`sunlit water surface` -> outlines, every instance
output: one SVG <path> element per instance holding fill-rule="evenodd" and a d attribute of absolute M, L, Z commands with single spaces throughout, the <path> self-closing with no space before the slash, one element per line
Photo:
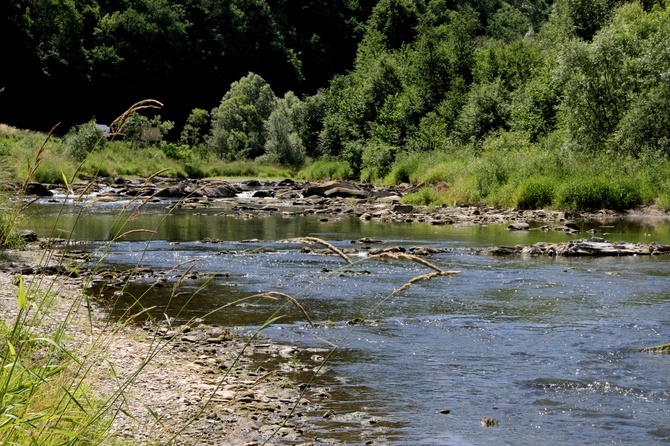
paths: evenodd
<path fill-rule="evenodd" d="M 33 206 L 23 224 L 44 236 L 73 233 L 75 239 L 92 242 L 84 246 L 106 255 L 104 263 L 119 266 L 142 266 L 164 271 L 179 264 L 174 279 L 188 267 L 215 277 L 185 280 L 180 294 L 169 301 L 171 287 L 147 289 L 155 280 L 138 280 L 129 286 L 114 310 L 120 315 L 139 296 L 143 306 L 157 306 L 156 317 L 165 312 L 179 321 L 199 317 L 210 323 L 235 326 L 241 331 L 252 330 L 279 311 L 280 319 L 261 335 L 283 343 L 313 347 L 339 346 L 327 363 L 327 371 L 313 382 L 331 396 L 325 403 L 332 416 L 316 418 L 311 438 L 334 438 L 352 443 L 476 445 L 640 444 L 670 442 L 670 356 L 639 353 L 636 349 L 670 341 L 670 257 L 573 258 L 487 257 L 475 254 L 475 248 L 493 245 L 531 244 L 540 241 L 564 241 L 588 236 L 539 231 L 509 232 L 501 225 L 461 227 L 363 222 L 353 217 L 289 217 L 259 213 L 255 219 L 239 220 L 213 210 L 167 212 L 165 203 L 148 205 L 138 215 L 122 213 L 119 204 L 90 206 L 43 204 Z M 407 291 L 390 294 L 412 278 L 432 271 L 423 265 L 410 262 L 365 260 L 365 247 L 421 246 L 447 249 L 425 259 L 446 270 L 458 270 L 461 274 L 413 284 Z M 615 241 L 670 243 L 670 223 L 652 219 L 577 222 L 585 229 L 598 229 L 597 235 Z M 353 267 L 334 255 L 300 251 L 306 245 L 285 240 L 305 236 L 320 237 L 341 249 L 352 250 Z M 321 328 L 311 328 L 295 306 L 247 296 L 263 291 L 279 291 L 295 297 Z M 311 369 L 317 360 L 307 355 L 293 359 Z M 156 233 L 130 232 L 112 244 L 106 243 L 120 234 L 137 229 L 153 229 Z M 496 418 L 498 427 L 482 427 L 481 417 Z M 381 240 L 380 244 L 351 243 L 363 237 Z M 295 378 L 308 380 L 312 373 L 303 373 Z M 350 325 L 350 321 L 366 320 L 364 325 Z"/>

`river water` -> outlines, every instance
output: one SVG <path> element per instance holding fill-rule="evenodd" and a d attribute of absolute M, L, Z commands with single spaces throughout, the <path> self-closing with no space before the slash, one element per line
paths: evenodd
<path fill-rule="evenodd" d="M 461 227 L 363 222 L 353 217 L 290 217 L 260 213 L 250 219 L 236 219 L 214 210 L 166 210 L 166 203 L 150 204 L 137 214 L 123 214 L 118 204 L 34 204 L 21 225 L 35 229 L 41 237 L 68 233 L 104 258 L 104 264 L 149 267 L 159 271 L 173 268 L 172 282 L 190 267 L 202 274 L 184 280 L 178 293 L 172 294 L 172 286 L 150 287 L 156 279 L 134 280 L 115 304 L 118 315 L 138 300 L 145 307 L 156 305 L 155 317 L 172 316 L 178 322 L 202 317 L 207 323 L 232 325 L 242 332 L 254 330 L 270 318 L 281 316 L 260 335 L 277 342 L 313 348 L 292 358 L 297 379 L 307 380 L 334 343 L 338 346 L 312 384 L 323 397 L 327 415 L 316 417 L 307 438 L 336 439 L 354 444 L 497 445 L 638 444 L 670 442 L 670 356 L 639 353 L 637 348 L 670 342 L 670 257 L 570 258 L 490 257 L 477 255 L 474 250 L 483 246 L 529 244 L 541 241 L 565 241 L 587 236 L 541 231 L 510 232 L 498 225 Z M 585 230 L 591 228 L 610 241 L 670 243 L 670 221 L 645 219 L 576 222 Z M 420 246 L 443 250 L 425 259 L 442 269 L 461 271 L 458 275 L 417 282 L 404 292 L 391 293 L 413 278 L 432 271 L 417 262 L 369 260 L 364 256 L 367 248 Z M 286 239 L 305 236 L 318 237 L 349 253 L 355 265 L 348 265 L 339 257 Z M 295 297 L 319 327 L 312 328 L 294 304 L 248 296 L 275 290 Z M 156 233 L 132 232 L 109 244 L 119 234 L 136 229 L 152 229 Z M 498 426 L 485 427 L 479 422 L 484 416 L 497 420 Z M 352 243 L 366 236 L 382 243 Z"/>

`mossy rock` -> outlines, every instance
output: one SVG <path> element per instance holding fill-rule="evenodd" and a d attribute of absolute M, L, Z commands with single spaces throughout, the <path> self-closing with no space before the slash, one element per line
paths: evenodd
<path fill-rule="evenodd" d="M 670 354 L 670 342 L 665 344 L 650 347 L 646 347 L 639 350 L 639 351 L 643 352 L 652 353 L 663 353 Z"/>

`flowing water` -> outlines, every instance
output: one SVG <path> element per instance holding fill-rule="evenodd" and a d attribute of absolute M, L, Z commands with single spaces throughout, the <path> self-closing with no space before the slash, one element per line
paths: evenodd
<path fill-rule="evenodd" d="M 150 287 L 156 279 L 134 280 L 117 303 L 119 315 L 139 298 L 143 306 L 157 306 L 156 317 L 164 312 L 180 321 L 199 317 L 208 322 L 251 330 L 277 314 L 282 317 L 261 334 L 272 341 L 313 348 L 339 345 L 312 384 L 323 396 L 328 415 L 316 418 L 310 438 L 333 438 L 350 443 L 476 445 L 640 444 L 670 442 L 670 356 L 640 353 L 635 349 L 670 341 L 670 257 L 570 258 L 488 257 L 477 255 L 473 249 L 493 245 L 531 244 L 540 241 L 564 241 L 587 236 L 541 231 L 510 232 L 497 225 L 461 227 L 363 222 L 353 217 L 289 217 L 259 213 L 255 219 L 241 220 L 213 210 L 175 210 L 167 214 L 165 203 L 149 205 L 128 221 L 117 205 L 34 205 L 23 223 L 43 236 L 72 231 L 76 240 L 90 241 L 89 248 L 105 254 L 104 263 L 119 266 L 146 266 L 161 271 L 175 266 L 174 278 L 191 266 L 202 275 L 184 280 L 180 294 L 170 299 L 171 287 Z M 599 229 L 598 235 L 613 241 L 670 243 L 670 222 L 663 220 L 631 219 L 578 222 L 583 229 Z M 443 250 L 425 259 L 443 269 L 458 270 L 461 274 L 414 283 L 407 291 L 390 294 L 412 278 L 432 271 L 419 263 L 403 261 L 381 262 L 365 258 L 366 248 L 421 245 Z M 284 239 L 307 236 L 319 237 L 350 253 L 355 265 L 349 266 L 340 257 Z M 263 291 L 278 291 L 295 297 L 320 328 L 311 328 L 295 305 L 247 296 Z M 310 371 L 327 352 L 302 355 L 291 360 Z M 141 228 L 157 230 L 155 234 L 133 232 L 108 245 L 115 234 Z M 364 236 L 382 241 L 378 244 L 352 243 Z M 499 425 L 483 427 L 480 418 L 493 417 Z M 308 380 L 312 373 L 296 373 L 296 379 Z"/>

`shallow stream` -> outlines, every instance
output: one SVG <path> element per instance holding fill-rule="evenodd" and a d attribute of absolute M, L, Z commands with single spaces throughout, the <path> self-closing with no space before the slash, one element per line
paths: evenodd
<path fill-rule="evenodd" d="M 576 222 L 584 229 L 580 235 L 538 231 L 511 232 L 498 225 L 461 227 L 363 222 L 353 217 L 289 217 L 260 213 L 253 219 L 237 219 L 213 210 L 166 210 L 166 203 L 150 204 L 129 221 L 117 204 L 86 205 L 34 204 L 22 225 L 36 230 L 41 237 L 70 233 L 104 258 L 104 264 L 165 270 L 175 267 L 174 278 L 191 266 L 201 275 L 184 281 L 179 294 L 170 300 L 171 286 L 151 287 L 156 279 L 135 281 L 125 292 L 114 311 L 121 313 L 140 297 L 143 307 L 157 305 L 156 316 L 164 312 L 180 321 L 199 317 L 209 323 L 235 326 L 241 331 L 251 330 L 278 314 L 282 318 L 261 333 L 263 337 L 277 342 L 313 348 L 340 345 L 326 363 L 326 371 L 311 383 L 322 393 L 328 413 L 318 418 L 308 438 L 334 438 L 357 445 L 369 441 L 385 444 L 467 445 L 634 444 L 670 442 L 670 356 L 639 353 L 636 348 L 670 342 L 670 257 L 550 258 L 478 256 L 474 250 L 485 246 L 555 242 L 588 237 L 587 228 L 610 241 L 670 243 L 670 221 L 649 218 Z M 367 248 L 420 245 L 444 250 L 425 259 L 445 270 L 458 270 L 461 274 L 413 284 L 407 291 L 390 294 L 413 278 L 432 271 L 416 262 L 366 260 Z M 319 247 L 284 240 L 304 236 L 318 237 L 351 252 L 353 267 Z M 300 311 L 286 301 L 246 297 L 264 291 L 278 291 L 295 297 L 320 328 L 311 328 Z M 323 353 L 292 357 L 298 379 L 308 379 Z M 107 242 L 118 234 L 135 229 L 152 229 L 157 233 L 133 232 L 111 244 Z M 498 426 L 485 427 L 479 422 L 484 416 L 497 420 Z M 381 241 L 377 243 L 352 243 L 364 237 Z"/>

